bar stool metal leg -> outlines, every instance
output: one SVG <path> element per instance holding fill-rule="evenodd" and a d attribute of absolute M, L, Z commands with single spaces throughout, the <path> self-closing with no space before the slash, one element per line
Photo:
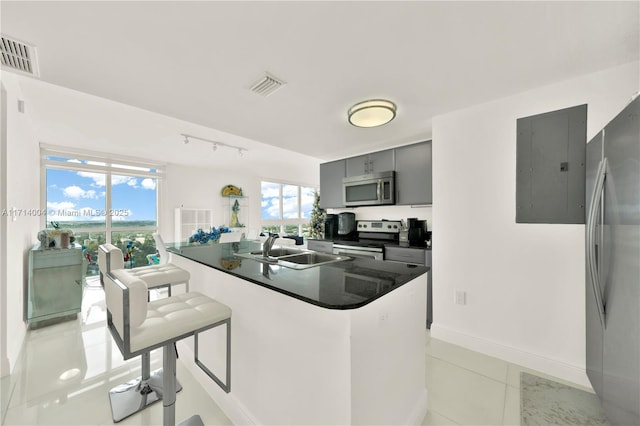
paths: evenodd
<path fill-rule="evenodd" d="M 150 373 L 150 353 L 146 352 L 141 355 L 142 372 L 140 377 L 112 388 L 109 392 L 109 397 L 111 405 L 113 421 L 117 423 L 126 418 L 144 409 L 148 406 L 162 399 L 163 395 L 163 370 L 160 368 Z M 175 386 L 175 391 L 178 392 L 182 390 L 182 386 L 176 381 Z"/>
<path fill-rule="evenodd" d="M 164 390 L 163 401 L 163 426 L 174 426 L 175 424 L 176 380 L 176 359 L 173 345 L 165 345 L 163 348 L 163 386 Z"/>
<path fill-rule="evenodd" d="M 168 344 L 163 347 L 163 385 L 164 393 L 162 398 L 163 402 L 163 426 L 175 426 L 176 382 L 176 352 L 173 344 Z M 177 426 L 205 426 L 199 415 L 195 415 L 182 422 Z"/>

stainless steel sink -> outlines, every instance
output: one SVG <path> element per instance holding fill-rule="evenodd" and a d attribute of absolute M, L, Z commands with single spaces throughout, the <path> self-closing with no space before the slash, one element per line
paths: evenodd
<path fill-rule="evenodd" d="M 297 254 L 304 253 L 308 252 L 306 250 L 294 248 L 284 247 L 275 247 L 270 250 L 269 256 L 273 258 L 278 258 L 284 256 L 292 255 Z M 250 252 L 251 255 L 256 256 L 262 256 L 263 252 L 261 251 L 254 251 Z"/>
<path fill-rule="evenodd" d="M 271 248 L 270 255 L 268 258 L 263 257 L 262 251 L 254 251 L 247 253 L 236 253 L 235 255 L 240 257 L 252 259 L 258 262 L 281 266 L 293 269 L 305 269 L 317 266 L 347 260 L 351 257 L 322 253 L 300 249 L 284 247 Z"/>
<path fill-rule="evenodd" d="M 281 257 L 278 262 L 279 265 L 295 269 L 302 269 L 346 260 L 350 259 L 350 257 L 337 255 L 314 252 L 309 252 L 301 254 L 293 255 Z"/>

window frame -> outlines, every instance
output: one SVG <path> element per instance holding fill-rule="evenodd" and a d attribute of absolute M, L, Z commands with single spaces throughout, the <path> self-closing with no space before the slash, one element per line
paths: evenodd
<path fill-rule="evenodd" d="M 119 226 L 119 221 L 113 221 L 111 215 L 105 215 L 105 221 L 97 226 L 73 228 L 76 233 L 104 233 L 106 242 L 112 242 L 113 234 L 134 232 L 149 233 L 157 232 L 160 224 L 162 200 L 162 187 L 166 165 L 160 163 L 146 162 L 134 158 L 69 148 L 40 144 L 40 201 L 42 214 L 40 218 L 40 224 L 43 229 L 47 229 L 47 170 L 53 169 L 77 172 L 81 171 L 105 174 L 105 208 L 108 212 L 112 207 L 112 182 L 113 176 L 130 176 L 136 178 L 153 178 L 156 184 L 155 193 L 155 226 L 127 226 L 123 224 Z M 75 159 L 93 164 L 66 161 L 62 159 Z M 46 158 L 51 156 L 61 158 L 60 160 Z"/>
<path fill-rule="evenodd" d="M 261 207 L 260 212 L 260 233 L 265 226 L 279 226 L 279 234 L 286 235 L 284 232 L 287 226 L 296 225 L 298 229 L 298 236 L 303 236 L 303 226 L 308 225 L 312 218 L 302 218 L 302 188 L 312 188 L 315 192 L 319 192 L 318 186 L 308 184 L 272 179 L 260 178 L 260 203 Z M 262 184 L 264 183 L 279 184 L 279 219 L 264 219 L 262 216 Z M 283 185 L 293 186 L 297 187 L 297 204 L 298 218 L 284 218 Z"/>

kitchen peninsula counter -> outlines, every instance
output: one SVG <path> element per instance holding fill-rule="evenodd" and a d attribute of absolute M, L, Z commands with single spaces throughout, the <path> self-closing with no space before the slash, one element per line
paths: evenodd
<path fill-rule="evenodd" d="M 405 284 L 428 271 L 428 267 L 370 260 L 357 258 L 298 270 L 241 257 L 237 254 L 249 253 L 261 249 L 261 242 L 243 241 L 239 243 L 229 243 L 204 245 L 168 244 L 168 250 L 172 253 L 267 288 L 315 305 L 330 309 L 353 309 L 361 307 Z"/>
<path fill-rule="evenodd" d="M 234 424 L 421 424 L 427 409 L 427 394 L 425 382 L 425 305 L 428 268 L 372 260 L 354 259 L 316 266 L 301 270 L 263 263 L 236 255 L 260 250 L 260 242 L 243 241 L 236 243 L 202 245 L 169 244 L 170 262 L 191 272 L 190 290 L 200 292 L 232 307 L 231 344 L 231 391 L 228 395 L 192 362 L 193 344 L 190 339 L 178 345 L 185 364 Z M 225 377 L 226 333 L 221 327 L 201 334 L 198 339 L 199 359 L 219 377 Z"/>

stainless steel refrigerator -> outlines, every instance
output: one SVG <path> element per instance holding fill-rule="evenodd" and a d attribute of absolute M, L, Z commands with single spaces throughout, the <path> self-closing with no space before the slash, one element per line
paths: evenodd
<path fill-rule="evenodd" d="M 587 144 L 586 191 L 586 362 L 587 374 L 602 403 L 608 419 L 613 425 L 640 425 L 640 96 L 633 101 Z"/>

